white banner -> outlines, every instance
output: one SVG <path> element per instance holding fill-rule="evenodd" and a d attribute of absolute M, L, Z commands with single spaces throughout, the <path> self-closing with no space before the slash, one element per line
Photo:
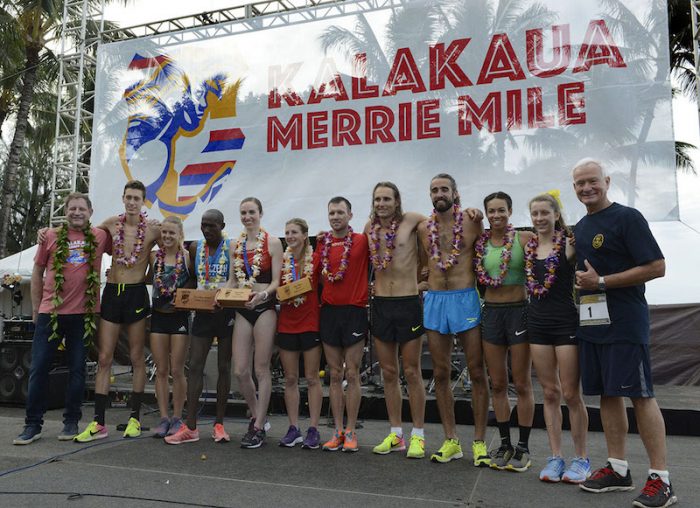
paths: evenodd
<path fill-rule="evenodd" d="M 567 221 L 574 222 L 585 212 L 572 191 L 571 164 L 583 157 L 597 157 L 606 163 L 612 178 L 611 199 L 638 207 L 651 221 L 678 219 L 669 75 L 666 1 L 597 2 L 463 0 L 454 2 L 388 1 L 389 8 L 366 9 L 367 2 L 347 2 L 331 9 L 323 8 L 192 30 L 178 34 L 102 45 L 98 55 L 97 89 L 90 187 L 97 221 L 122 210 L 121 189 L 133 177 L 147 184 L 149 215 L 157 219 L 172 213 L 184 217 L 188 239 L 200 238 L 199 221 L 204 210 L 215 207 L 224 213 L 229 233 L 239 232 L 238 205 L 243 197 L 256 196 L 264 203 L 263 227 L 280 236 L 289 217 L 307 218 L 313 233 L 327 227 L 326 204 L 331 197 L 342 194 L 353 203 L 355 229 L 361 228 L 370 210 L 372 186 L 379 181 L 394 181 L 402 192 L 404 209 L 430 213 L 429 182 L 435 173 L 448 172 L 457 179 L 463 205 L 480 207 L 484 196 L 499 189 L 513 196 L 515 225 L 530 225 L 527 200 L 545 190 L 560 189 Z"/>

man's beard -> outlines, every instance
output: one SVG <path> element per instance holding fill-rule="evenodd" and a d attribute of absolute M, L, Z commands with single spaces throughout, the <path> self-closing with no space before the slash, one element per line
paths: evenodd
<path fill-rule="evenodd" d="M 441 212 L 441 213 L 446 211 L 453 207 L 454 203 L 454 202 L 449 200 L 445 198 L 440 198 L 434 201 L 433 200 L 433 205 L 436 211 Z"/>

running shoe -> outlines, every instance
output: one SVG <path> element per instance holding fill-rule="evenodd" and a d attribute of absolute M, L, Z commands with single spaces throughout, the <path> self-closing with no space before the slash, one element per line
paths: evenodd
<path fill-rule="evenodd" d="M 108 432 L 106 427 L 97 423 L 96 421 L 92 421 L 83 432 L 74 437 L 74 441 L 82 443 L 89 442 L 100 439 L 107 438 L 108 436 Z"/>
<path fill-rule="evenodd" d="M 279 446 L 286 447 L 293 447 L 297 444 L 301 444 L 304 440 L 301 433 L 297 427 L 293 425 L 290 425 L 286 434 L 279 442 Z"/>
<path fill-rule="evenodd" d="M 409 458 L 419 459 L 425 457 L 425 442 L 424 438 L 418 435 L 412 435 L 410 439 L 408 451 L 406 456 Z"/>
<path fill-rule="evenodd" d="M 160 419 L 159 424 L 154 428 L 153 433 L 154 431 L 153 438 L 163 438 L 168 434 L 170 427 L 170 418 L 164 417 Z"/>
<path fill-rule="evenodd" d="M 141 428 L 140 423 L 136 418 L 130 417 L 126 428 L 123 435 L 124 438 L 133 438 L 141 436 Z"/>
<path fill-rule="evenodd" d="M 575 457 L 569 466 L 563 474 L 562 479 L 565 483 L 579 484 L 585 481 L 590 476 L 591 472 L 589 458 Z"/>
<path fill-rule="evenodd" d="M 168 430 L 167 435 L 170 436 L 176 434 L 179 430 L 184 424 L 184 423 L 181 418 L 177 417 L 173 417 L 170 423 L 170 426 Z"/>
<path fill-rule="evenodd" d="M 506 467 L 507 471 L 519 472 L 523 472 L 527 470 L 531 465 L 529 450 L 516 445 L 514 452 Z"/>
<path fill-rule="evenodd" d="M 561 481 L 565 468 L 565 462 L 560 456 L 552 456 L 547 459 L 547 464 L 542 470 L 539 475 L 539 479 L 545 482 L 556 483 Z"/>
<path fill-rule="evenodd" d="M 472 445 L 473 463 L 475 467 L 489 467 L 491 460 L 485 442 L 482 440 L 473 440 Z"/>
<path fill-rule="evenodd" d="M 72 441 L 79 431 L 77 422 L 72 422 L 64 424 L 62 431 L 58 435 L 58 441 Z"/>
<path fill-rule="evenodd" d="M 249 420 L 248 429 L 249 433 L 255 429 L 255 420 L 257 420 L 253 417 L 252 416 Z M 265 432 L 269 432 L 271 428 L 271 425 L 268 420 L 265 420 L 264 426 L 263 429 Z"/>
<path fill-rule="evenodd" d="M 675 496 L 671 485 L 665 483 L 657 474 L 652 473 L 648 478 L 645 485 L 640 494 L 633 502 L 633 506 L 641 508 L 659 508 L 671 506 L 677 502 L 677 497 Z"/>
<path fill-rule="evenodd" d="M 304 439 L 302 443 L 302 449 L 318 449 L 320 446 L 321 439 L 320 435 L 318 431 L 315 427 L 309 427 L 307 431 L 306 437 Z"/>
<path fill-rule="evenodd" d="M 510 460 L 514 453 L 514 450 L 512 446 L 507 444 L 502 444 L 494 453 L 491 458 L 490 467 L 494 469 L 505 470 Z"/>
<path fill-rule="evenodd" d="M 213 440 L 217 443 L 230 442 L 230 436 L 225 430 L 223 424 L 220 423 L 216 423 L 213 428 L 212 435 Z"/>
<path fill-rule="evenodd" d="M 41 438 L 41 426 L 37 425 L 26 425 L 21 433 L 18 437 L 13 440 L 13 445 L 27 445 Z"/>
<path fill-rule="evenodd" d="M 344 441 L 342 449 L 343 452 L 355 452 L 359 451 L 358 441 L 356 432 L 352 431 L 348 431 L 346 430 L 344 434 Z"/>
<path fill-rule="evenodd" d="M 176 445 L 186 443 L 199 441 L 199 429 L 189 429 L 187 425 L 181 422 L 180 426 L 176 433 L 171 435 L 166 436 L 164 440 L 167 444 Z"/>
<path fill-rule="evenodd" d="M 594 471 L 588 479 L 579 485 L 581 489 L 590 492 L 598 493 L 616 491 L 629 491 L 633 489 L 633 485 L 629 467 L 626 476 L 623 476 L 614 471 L 614 470 L 608 461 L 605 466 Z"/>
<path fill-rule="evenodd" d="M 343 431 L 337 431 L 336 431 L 331 439 L 325 443 L 323 445 L 322 449 L 325 451 L 336 451 L 343 448 L 344 440 L 344 435 Z"/>
<path fill-rule="evenodd" d="M 435 453 L 431 455 L 431 462 L 446 463 L 463 457 L 461 446 L 458 440 L 454 439 L 446 439 L 440 449 Z"/>
<path fill-rule="evenodd" d="M 252 449 L 261 447 L 264 442 L 266 435 L 265 430 L 254 428 L 253 432 L 248 432 L 244 437 L 241 442 L 241 448 Z"/>
<path fill-rule="evenodd" d="M 396 451 L 405 451 L 406 449 L 405 442 L 402 436 L 400 438 L 396 433 L 392 432 L 379 444 L 373 448 L 373 453 L 378 454 L 384 455 Z"/>

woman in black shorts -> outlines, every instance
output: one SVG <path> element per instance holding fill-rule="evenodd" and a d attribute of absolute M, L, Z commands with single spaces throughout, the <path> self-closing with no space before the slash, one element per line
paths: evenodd
<path fill-rule="evenodd" d="M 286 285 L 305 277 L 309 278 L 311 283 L 311 291 L 281 303 L 277 329 L 277 341 L 285 377 L 285 403 L 290 425 L 287 433 L 279 442 L 280 446 L 292 447 L 301 442 L 302 448 L 317 449 L 321 443 L 318 429 L 323 398 L 319 376 L 321 353 L 321 344 L 319 336 L 320 306 L 318 296 L 318 279 L 320 256 L 315 256 L 308 239 L 308 225 L 303 219 L 293 218 L 285 224 L 285 236 L 287 247 L 284 253 L 281 286 Z M 305 439 L 302 436 L 298 421 L 300 398 L 298 384 L 300 356 L 303 354 L 310 420 Z"/>
<path fill-rule="evenodd" d="M 530 298 L 528 309 L 528 330 L 531 353 L 537 376 L 544 390 L 544 415 L 552 455 L 539 475 L 541 481 L 579 483 L 585 481 L 590 473 L 590 466 L 586 450 L 586 436 L 588 424 L 588 416 L 581 393 L 576 332 L 579 323 L 573 296 L 573 286 L 575 267 L 575 250 L 570 241 L 570 233 L 563 220 L 558 200 L 550 194 L 543 194 L 532 199 L 529 204 L 531 217 L 536 235 L 526 246 L 525 255 L 526 284 Z M 561 441 L 562 435 L 562 420 L 561 403 L 562 393 L 568 407 L 571 432 L 576 455 L 567 467 L 562 455 Z"/>
<path fill-rule="evenodd" d="M 152 310 L 150 326 L 150 347 L 156 367 L 156 378 L 155 387 L 161 418 L 160 422 L 154 430 L 154 437 L 163 437 L 176 433 L 182 424 L 182 412 L 187 390 L 184 368 L 189 339 L 189 312 L 175 310 L 173 305 L 176 289 L 185 287 L 190 281 L 189 257 L 183 246 L 184 232 L 181 220 L 173 215 L 163 219 L 161 227 L 161 248 L 150 253 L 150 268 L 153 278 Z M 169 375 L 173 377 L 173 416 L 171 420 L 168 415 L 169 395 Z"/>
<path fill-rule="evenodd" d="M 484 198 L 484 208 L 490 227 L 475 243 L 475 270 L 479 283 L 486 286 L 482 316 L 482 344 L 492 391 L 492 401 L 502 443 L 492 456 L 490 466 L 495 469 L 522 472 L 530 468 L 529 439 L 534 413 L 534 402 L 531 377 L 531 362 L 527 332 L 527 297 L 525 287 L 524 262 L 524 246 L 534 236 L 531 232 L 516 231 L 510 222 L 512 211 L 512 201 L 509 195 L 503 192 L 496 192 Z M 517 396 L 517 410 L 519 429 L 519 440 L 514 448 L 510 442 L 510 406 L 508 398 L 508 361 L 509 351 L 512 377 Z"/>

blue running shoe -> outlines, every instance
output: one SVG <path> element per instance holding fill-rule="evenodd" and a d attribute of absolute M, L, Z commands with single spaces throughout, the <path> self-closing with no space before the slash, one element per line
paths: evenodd
<path fill-rule="evenodd" d="M 591 473 L 591 471 L 589 459 L 580 457 L 575 457 L 562 476 L 562 480 L 567 483 L 579 484 L 587 480 Z"/>
<path fill-rule="evenodd" d="M 13 440 L 13 445 L 27 445 L 41 438 L 41 426 L 35 425 L 26 425 L 23 431 L 18 437 Z"/>
<path fill-rule="evenodd" d="M 555 483 L 560 482 L 565 469 L 565 462 L 561 457 L 553 456 L 547 459 L 548 461 L 546 465 L 540 473 L 539 478 L 541 481 Z"/>

